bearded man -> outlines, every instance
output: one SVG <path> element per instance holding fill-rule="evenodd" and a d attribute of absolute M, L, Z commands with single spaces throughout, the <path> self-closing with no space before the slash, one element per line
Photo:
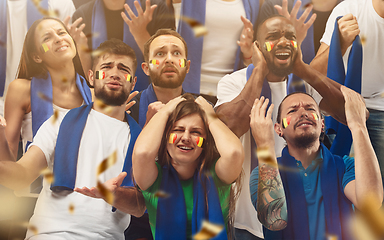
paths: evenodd
<path fill-rule="evenodd" d="M 130 108 L 131 115 L 139 124 L 142 128 L 149 121 L 154 114 L 170 100 L 183 94 L 182 84 L 187 73 L 188 73 L 190 66 L 190 61 L 187 59 L 188 51 L 186 43 L 182 37 L 175 31 L 170 29 L 160 29 L 144 44 L 144 61 L 141 66 L 145 74 L 150 75 L 151 83 L 148 88 L 139 93 L 133 100 L 137 103 Z"/>
<path fill-rule="evenodd" d="M 341 90 L 345 98 L 345 113 L 348 126 L 352 134 L 354 150 L 354 158 L 347 156 L 341 157 L 333 154 L 318 140 L 324 127 L 324 121 L 320 116 L 320 111 L 318 105 L 312 97 L 304 93 L 293 93 L 284 98 L 278 109 L 278 115 L 274 128 L 278 135 L 286 140 L 287 145 L 282 152 L 282 157 L 275 159 L 274 147 L 273 124 L 271 118 L 271 114 L 273 106 L 268 109 L 268 101 L 263 98 L 255 100 L 251 113 L 251 122 L 252 134 L 259 148 L 264 148 L 264 158 L 260 154 L 259 167 L 255 168 L 251 175 L 250 186 L 253 204 L 257 210 L 259 220 L 264 224 L 265 240 L 292 239 L 324 240 L 331 235 L 338 239 L 352 239 L 350 235 L 350 220 L 353 213 L 352 206 L 362 211 L 366 211 L 368 202 L 370 210 L 375 211 L 380 208 L 383 197 L 383 189 L 378 161 L 370 141 L 366 124 L 366 108 L 363 98 L 357 93 L 342 85 Z"/>

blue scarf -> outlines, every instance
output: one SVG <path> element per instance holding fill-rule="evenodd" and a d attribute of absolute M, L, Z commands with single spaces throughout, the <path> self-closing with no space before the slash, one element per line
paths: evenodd
<path fill-rule="evenodd" d="M 342 181 L 345 170 L 344 162 L 342 158 L 332 154 L 322 143 L 319 151 L 323 151 L 323 162 L 320 168 L 320 173 L 321 189 L 323 196 L 326 226 L 326 232 L 337 236 L 337 239 L 343 240 L 350 239 L 348 232 L 348 225 L 352 211 L 352 204 L 346 197 L 343 192 Z M 264 227 L 264 235 L 266 240 L 271 239 L 275 240 L 280 239 L 291 240 L 289 239 L 302 240 L 308 240 L 310 235 L 309 231 L 308 214 L 306 206 L 306 201 L 302 179 L 298 171 L 288 171 L 280 170 L 280 173 L 284 188 L 287 204 L 288 218 L 287 227 L 281 231 L 270 231 Z M 297 169 L 295 157 L 290 156 L 287 146 L 282 151 L 282 157 L 278 158 L 279 165 L 288 169 Z"/>
<path fill-rule="evenodd" d="M 181 34 L 185 40 L 189 49 L 188 53 L 188 57 L 191 61 L 190 71 L 186 76 L 183 84 L 183 88 L 186 92 L 198 94 L 200 93 L 200 86 L 201 64 L 203 44 L 203 37 L 195 38 L 194 34 L 192 30 L 188 24 L 181 20 L 180 19 L 177 31 Z M 182 1 L 181 10 L 181 15 L 192 18 L 196 20 L 200 23 L 204 25 L 205 23 L 206 0 L 193 0 L 189 1 Z M 243 3 L 246 14 L 246 18 L 250 20 L 254 24 L 256 24 L 257 17 L 259 10 L 259 0 L 243 0 Z M 234 69 L 234 71 L 238 70 L 244 67 L 242 60 L 241 51 L 239 46 L 236 55 L 236 59 Z"/>
<path fill-rule="evenodd" d="M 313 25 L 310 25 L 312 26 L 308 29 L 306 38 L 303 41 L 301 45 L 302 54 L 303 60 L 305 63 L 309 64 L 315 56 L 314 43 L 313 35 L 314 35 Z M 293 74 L 290 74 L 288 78 L 288 86 L 294 86 L 294 89 L 289 88 L 290 92 L 294 92 L 296 91 L 305 92 L 305 86 L 303 80 L 301 79 L 297 76 Z M 305 6 L 312 1 L 309 0 L 303 0 L 300 8 L 298 12 L 297 16 L 301 16 L 304 12 L 306 8 L 303 6 Z M 312 16 L 311 12 L 308 17 L 308 19 Z M 293 4 L 294 5 L 296 4 L 297 0 L 295 0 Z"/>
<path fill-rule="evenodd" d="M 148 109 L 148 105 L 152 103 L 157 101 L 157 98 L 153 88 L 153 86 L 154 85 L 150 84 L 149 85 L 141 94 L 139 106 L 139 124 L 141 128 L 143 128 L 145 124 L 146 120 L 146 116 Z"/>
<path fill-rule="evenodd" d="M 52 92 L 52 83 L 51 78 L 49 72 L 47 79 L 39 78 L 32 78 L 31 83 L 31 101 L 32 123 L 32 128 L 33 136 L 35 136 L 37 132 L 40 127 L 47 119 L 53 115 L 53 110 L 52 101 L 48 101 L 40 97 L 38 93 L 44 94 L 47 98 L 51 100 L 53 99 Z M 83 98 L 86 105 L 90 104 L 92 101 L 92 96 L 89 88 L 86 81 L 83 77 L 76 73 L 76 84 Z"/>
<path fill-rule="evenodd" d="M 108 39 L 106 23 L 104 9 L 104 4 L 102 0 L 96 0 L 93 8 L 92 21 L 92 33 L 98 33 L 98 37 L 92 37 L 92 49 L 96 49 L 99 45 Z M 124 21 L 124 28 L 123 41 L 128 45 L 135 51 L 137 62 L 139 63 L 136 71 L 136 75 L 138 80 L 136 83 L 134 90 L 140 91 L 144 89 L 148 86 L 149 82 L 148 76 L 144 73 L 141 67 L 141 64 L 144 60 L 143 55 L 140 49 L 130 31 L 128 26 Z M 138 15 L 136 9 L 134 5 L 134 0 L 126 0 L 126 2 L 132 10 L 136 16 Z"/>
<path fill-rule="evenodd" d="M 162 180 L 160 189 L 171 194 L 172 197 L 166 198 L 159 198 L 158 203 L 156 222 L 156 227 L 155 240 L 172 240 L 187 239 L 186 233 L 187 225 L 187 214 L 183 190 L 177 173 L 171 164 L 170 166 L 165 165 L 163 168 Z M 210 176 L 208 181 L 202 182 L 197 170 L 194 175 L 193 190 L 194 204 L 192 216 L 192 236 L 201 230 L 202 220 L 206 220 L 212 223 L 225 225 L 219 198 L 215 184 L 211 176 Z M 212 240 L 227 240 L 227 234 L 225 229 Z M 206 202 L 205 193 L 207 193 L 207 200 Z"/>
<path fill-rule="evenodd" d="M 345 75 L 344 63 L 340 47 L 340 40 L 337 20 L 342 17 L 338 17 L 336 20 L 334 30 L 331 41 L 330 46 L 328 64 L 327 77 L 339 83 L 348 87 L 356 92 L 361 93 L 362 60 L 362 47 L 359 36 L 356 36 L 351 49 L 348 60 L 348 65 L 347 74 Z M 348 127 L 340 123 L 331 117 L 325 117 L 325 123 L 327 128 L 327 132 L 330 133 L 330 129 L 337 133 L 332 145 L 331 150 L 332 153 L 340 156 L 349 155 L 352 142 L 352 136 Z"/>
<path fill-rule="evenodd" d="M 6 78 L 6 71 L 7 45 L 7 7 L 7 0 L 2 0 L 0 3 L 0 19 L 1 17 L 0 24 L 0 80 L 0 97 L 2 97 L 4 93 Z M 29 29 L 32 24 L 37 20 L 43 17 L 39 12 L 36 7 L 31 0 L 27 0 L 27 25 Z M 48 9 L 48 0 L 42 0 L 40 4 L 42 8 Z"/>
<path fill-rule="evenodd" d="M 68 112 L 61 123 L 56 145 L 54 161 L 53 172 L 55 179 L 51 186 L 51 190 L 54 192 L 58 192 L 65 190 L 74 191 L 77 169 L 78 153 L 83 132 L 90 111 L 91 111 L 93 104 L 88 105 L 84 105 L 78 108 L 73 109 Z M 141 130 L 141 129 L 134 119 L 126 113 L 126 118 L 130 127 L 131 138 L 126 155 L 123 170 L 128 174 L 120 186 L 133 186 L 131 175 L 132 161 L 132 154 L 135 141 Z"/>

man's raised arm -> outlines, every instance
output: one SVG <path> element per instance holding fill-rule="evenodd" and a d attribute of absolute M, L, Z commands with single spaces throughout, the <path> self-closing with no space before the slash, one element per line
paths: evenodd
<path fill-rule="evenodd" d="M 239 137 L 240 137 L 249 130 L 250 118 L 249 116 L 255 99 L 260 97 L 264 79 L 268 73 L 267 65 L 263 55 L 260 50 L 256 42 L 253 45 L 253 52 L 252 61 L 255 67 L 254 68 L 251 75 L 246 84 L 238 96 L 231 101 L 223 104 L 219 106 L 216 110 L 216 112 L 220 119 Z"/>

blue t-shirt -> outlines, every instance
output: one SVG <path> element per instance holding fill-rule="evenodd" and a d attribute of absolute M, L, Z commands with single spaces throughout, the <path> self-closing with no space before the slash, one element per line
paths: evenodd
<path fill-rule="evenodd" d="M 301 163 L 302 162 L 296 160 L 297 167 L 303 182 L 307 206 L 309 224 L 310 240 L 322 240 L 326 239 L 326 229 L 325 222 L 323 196 L 321 188 L 320 171 L 320 166 L 323 161 L 323 154 L 321 150 L 316 158 L 305 170 Z M 343 158 L 345 166 L 345 171 L 342 182 L 343 190 L 350 181 L 355 180 L 355 169 L 354 158 L 345 155 Z M 257 196 L 259 172 L 259 168 L 257 166 L 252 172 L 250 178 L 250 186 L 251 200 L 254 207 L 256 210 L 257 202 Z"/>

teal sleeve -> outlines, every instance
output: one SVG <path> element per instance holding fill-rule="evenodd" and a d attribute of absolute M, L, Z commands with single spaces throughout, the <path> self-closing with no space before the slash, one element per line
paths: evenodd
<path fill-rule="evenodd" d="M 345 166 L 345 171 L 342 182 L 343 190 L 347 184 L 352 181 L 355 180 L 355 163 L 354 158 L 350 157 L 346 155 L 343 158 Z"/>
<path fill-rule="evenodd" d="M 251 201 L 256 211 L 257 203 L 258 185 L 259 171 L 259 167 L 257 166 L 252 172 L 250 176 L 250 182 L 249 184 L 251 197 Z"/>

